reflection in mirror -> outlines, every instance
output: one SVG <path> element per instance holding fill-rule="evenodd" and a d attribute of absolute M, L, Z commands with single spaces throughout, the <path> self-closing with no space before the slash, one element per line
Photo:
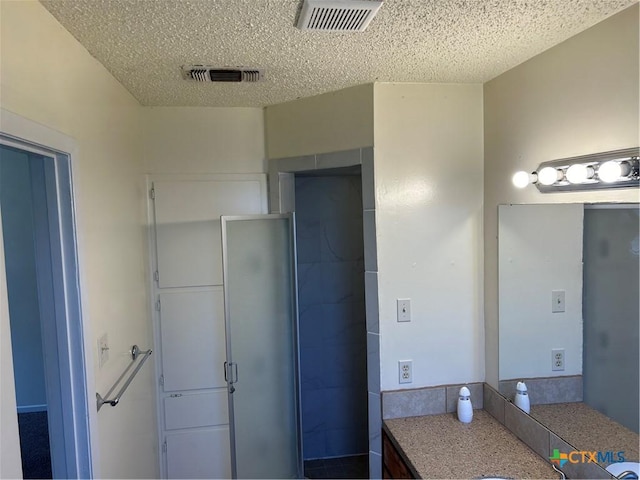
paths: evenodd
<path fill-rule="evenodd" d="M 639 399 L 639 342 L 640 210 L 637 204 L 602 204 L 594 205 L 572 204 L 551 204 L 547 205 L 503 205 L 499 207 L 499 391 L 513 401 L 517 381 L 526 381 L 531 405 L 531 415 L 576 448 L 594 451 L 625 451 L 626 460 L 638 461 Z"/>

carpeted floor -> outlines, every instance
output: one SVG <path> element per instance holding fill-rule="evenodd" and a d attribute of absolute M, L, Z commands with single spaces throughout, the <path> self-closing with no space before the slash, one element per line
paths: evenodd
<path fill-rule="evenodd" d="M 23 479 L 52 479 L 50 452 L 47 411 L 44 412 L 22 413 L 18 414 L 20 441 L 22 457 Z"/>

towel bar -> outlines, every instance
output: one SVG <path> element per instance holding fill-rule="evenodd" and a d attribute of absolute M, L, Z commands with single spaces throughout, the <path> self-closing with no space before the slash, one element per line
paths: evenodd
<path fill-rule="evenodd" d="M 118 404 L 123 394 L 144 363 L 152 353 L 151 349 L 142 352 L 137 345 L 133 345 L 131 351 L 132 361 L 107 393 L 104 398 L 98 393 L 96 393 L 97 405 L 98 412 L 104 404 L 109 404 L 114 407 Z M 142 359 L 114 398 L 110 400 L 108 399 L 111 394 L 120 383 L 121 381 L 133 366 L 140 355 L 142 355 Z"/>

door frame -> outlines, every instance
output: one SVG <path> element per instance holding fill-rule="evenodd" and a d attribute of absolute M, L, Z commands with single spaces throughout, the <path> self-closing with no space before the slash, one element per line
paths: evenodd
<path fill-rule="evenodd" d="M 94 395 L 92 369 L 89 360 L 85 318 L 81 297 L 81 278 L 72 169 L 72 154 L 76 151 L 75 142 L 62 134 L 5 110 L 1 110 L 0 144 L 47 157 L 43 168 L 38 174 L 46 189 L 36 192 L 34 209 L 39 208 L 41 214 L 36 231 L 36 259 L 40 266 L 45 261 L 45 268 L 38 268 L 38 286 L 41 312 L 47 310 L 55 322 L 43 325 L 43 346 L 46 357 L 45 373 L 48 406 L 56 410 L 49 414 L 53 419 L 49 424 L 50 433 L 62 439 L 59 443 L 60 450 L 52 450 L 52 465 L 54 478 L 92 478 L 94 474 L 93 460 L 96 446 L 92 439 L 96 423 L 96 413 Z M 42 291 L 48 274 L 49 291 Z"/>

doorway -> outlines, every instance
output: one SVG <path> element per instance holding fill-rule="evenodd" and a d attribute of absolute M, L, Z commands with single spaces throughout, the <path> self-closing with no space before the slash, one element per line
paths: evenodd
<path fill-rule="evenodd" d="M 52 478 L 43 351 L 36 264 L 33 193 L 31 173 L 43 160 L 42 156 L 0 145 L 0 202 L 3 207 L 2 224 L 4 251 L 7 252 L 5 262 L 11 335 L 13 365 L 23 474 L 23 478 Z"/>
<path fill-rule="evenodd" d="M 3 234 L 1 239 L 8 295 L 0 300 L 8 303 L 9 319 L 8 325 L 13 363 L 13 378 L 16 389 L 16 417 L 20 418 L 18 429 L 24 478 L 55 478 L 92 477 L 89 435 L 89 408 L 83 340 L 70 162 L 68 154 L 45 148 L 1 132 L 0 137 L 0 218 Z M 24 129 L 29 123 L 26 119 L 17 119 L 3 111 L 3 126 L 11 130 L 17 125 Z"/>
<path fill-rule="evenodd" d="M 295 181 L 299 314 L 299 341 L 302 410 L 303 456 L 305 463 L 305 476 L 309 478 L 368 478 L 368 454 L 369 450 L 367 394 L 367 335 L 364 288 L 364 256 L 361 170 L 358 166 L 295 174 Z"/>
<path fill-rule="evenodd" d="M 345 168 L 359 169 L 361 181 L 362 229 L 364 266 L 364 287 L 366 334 L 366 361 L 368 456 L 368 466 L 369 478 L 382 478 L 382 420 L 380 392 L 380 346 L 377 247 L 376 220 L 376 197 L 374 159 L 374 149 L 370 146 L 360 148 L 293 157 L 269 159 L 269 205 L 271 213 L 286 213 L 295 212 L 297 203 L 295 187 L 296 176 L 313 174 L 320 175 L 334 172 L 345 173 Z M 316 461 L 318 469 L 332 469 L 335 465 L 329 460 L 321 459 Z"/>

